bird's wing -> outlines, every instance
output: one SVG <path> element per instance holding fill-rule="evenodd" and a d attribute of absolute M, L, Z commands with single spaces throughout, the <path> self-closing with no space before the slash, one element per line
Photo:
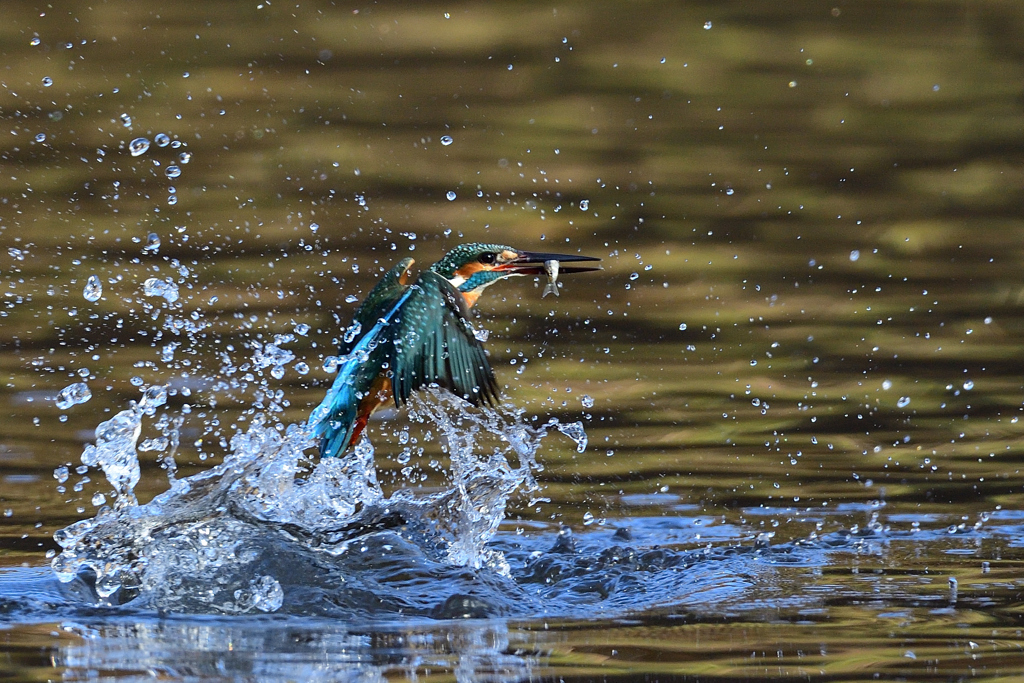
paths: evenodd
<path fill-rule="evenodd" d="M 377 323 L 378 319 L 388 313 L 408 288 L 406 281 L 414 259 L 407 257 L 400 261 L 382 277 L 366 297 L 357 310 L 354 319 L 354 323 L 358 322 L 360 331 L 351 335 L 350 340 L 343 339 L 339 347 L 339 355 L 344 356 L 350 354 L 361 338 Z"/>
<path fill-rule="evenodd" d="M 426 271 L 421 274 L 398 312 L 393 326 L 392 388 L 396 404 L 400 406 L 407 401 L 412 392 L 431 383 L 435 383 L 477 405 L 484 403 L 493 404 L 498 396 L 497 384 L 483 348 L 468 322 L 468 310 L 463 296 L 440 275 L 432 271 Z"/>

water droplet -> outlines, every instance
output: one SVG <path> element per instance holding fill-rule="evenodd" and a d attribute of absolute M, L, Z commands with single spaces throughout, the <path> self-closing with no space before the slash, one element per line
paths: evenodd
<path fill-rule="evenodd" d="M 42 83 L 44 87 L 50 87 L 53 83 L 53 82 L 52 78 L 48 77 L 43 77 L 42 79 Z"/>
<path fill-rule="evenodd" d="M 192 155 L 190 152 L 181 152 L 179 155 L 179 161 L 182 165 L 186 165 L 190 162 Z"/>
<path fill-rule="evenodd" d="M 154 141 L 159 147 L 166 147 L 171 141 L 169 137 L 166 134 L 160 133 L 155 136 Z"/>
<path fill-rule="evenodd" d="M 887 379 L 882 382 L 882 386 L 883 390 L 887 390 L 891 389 L 893 383 L 889 380 Z"/>
<path fill-rule="evenodd" d="M 585 394 L 581 396 L 581 401 L 582 405 L 586 408 L 592 408 L 595 404 L 595 400 L 590 396 Z"/>
<path fill-rule="evenodd" d="M 579 206 L 580 210 L 585 211 L 589 210 L 589 200 L 585 199 L 579 202 Z"/>
<path fill-rule="evenodd" d="M 706 21 L 703 26 L 705 30 L 710 30 L 713 26 L 713 25 L 712 21 Z"/>
<path fill-rule="evenodd" d="M 631 281 L 635 281 L 639 278 L 639 274 L 636 272 L 634 272 L 630 274 L 629 278 Z"/>
<path fill-rule="evenodd" d="M 165 170 L 165 174 L 167 178 L 172 179 L 179 177 L 181 174 L 181 169 L 175 165 L 170 165 Z"/>
<path fill-rule="evenodd" d="M 350 294 L 346 296 L 345 301 L 347 303 L 354 303 L 358 302 L 358 297 Z"/>
<path fill-rule="evenodd" d="M 94 302 L 101 298 L 102 294 L 102 284 L 100 278 L 94 274 L 89 276 L 83 290 L 83 295 L 86 300 L 90 302 Z"/>
<path fill-rule="evenodd" d="M 320 226 L 316 223 L 311 223 L 309 227 L 310 227 L 311 232 L 316 233 Z"/>
<path fill-rule="evenodd" d="M 295 333 L 301 336 L 306 336 L 310 330 L 310 325 L 305 323 L 301 323 L 296 325 L 294 329 Z"/>
<path fill-rule="evenodd" d="M 168 197 L 167 202 L 168 205 L 173 205 L 177 204 L 178 200 L 178 198 L 174 195 L 172 195 Z"/>
<path fill-rule="evenodd" d="M 98 507 L 104 505 L 106 502 L 105 494 L 97 492 L 92 498 L 91 501 L 92 505 Z"/>
<path fill-rule="evenodd" d="M 440 138 L 441 145 L 445 146 L 450 146 L 453 142 L 453 137 L 445 135 Z"/>
<path fill-rule="evenodd" d="M 145 153 L 150 148 L 150 142 L 148 139 L 140 137 L 131 141 L 129 145 L 129 149 L 131 156 L 136 157 Z"/>
<path fill-rule="evenodd" d="M 898 407 L 903 408 L 910 404 L 911 400 L 909 396 L 903 396 L 898 399 L 897 404 Z"/>
<path fill-rule="evenodd" d="M 294 366 L 297 373 L 301 375 L 306 375 L 309 371 L 309 367 L 307 363 L 303 362 L 299 362 Z"/>
<path fill-rule="evenodd" d="M 756 366 L 757 364 L 757 360 L 751 360 L 750 362 L 750 366 Z"/>
<path fill-rule="evenodd" d="M 37 143 L 41 143 L 45 141 L 46 139 L 46 134 L 44 133 L 40 133 L 35 136 L 35 140 Z"/>
<path fill-rule="evenodd" d="M 124 127 L 128 128 L 132 126 L 132 120 L 130 116 L 126 113 L 121 113 L 120 118 Z"/>
<path fill-rule="evenodd" d="M 681 331 L 685 331 L 687 328 L 687 324 L 685 323 L 681 323 L 678 329 Z"/>
<path fill-rule="evenodd" d="M 41 44 L 41 40 L 38 36 L 31 38 L 30 45 L 33 46 L 37 46 Z"/>
<path fill-rule="evenodd" d="M 166 386 L 160 385 L 156 385 L 148 388 L 144 391 L 143 395 L 138 404 L 140 409 L 144 410 L 154 410 L 162 405 L 166 404 L 168 394 Z"/>
<path fill-rule="evenodd" d="M 154 232 L 150 232 L 147 237 L 147 243 L 143 250 L 145 252 L 156 253 L 159 249 L 161 245 L 161 241 L 159 235 Z"/>
<path fill-rule="evenodd" d="M 730 196 L 734 194 L 734 190 L 732 188 L 728 188 L 725 193 Z"/>
<path fill-rule="evenodd" d="M 962 384 L 964 390 L 968 390 L 968 391 L 973 389 L 975 385 L 973 381 L 969 380 L 965 382 Z"/>
<path fill-rule="evenodd" d="M 448 191 L 446 196 L 449 201 L 453 201 L 455 200 L 457 196 L 455 192 L 453 191 Z"/>
<path fill-rule="evenodd" d="M 75 405 L 84 403 L 88 401 L 92 398 L 92 393 L 88 386 L 83 382 L 79 382 L 68 385 L 58 392 L 55 402 L 58 409 L 65 410 Z"/>
<path fill-rule="evenodd" d="M 850 253 L 849 258 L 851 262 L 857 261 L 859 259 L 860 255 L 860 254 L 859 250 L 852 250 Z"/>

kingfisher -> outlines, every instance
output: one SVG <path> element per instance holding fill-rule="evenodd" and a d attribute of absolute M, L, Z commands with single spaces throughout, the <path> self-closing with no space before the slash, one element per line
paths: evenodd
<path fill-rule="evenodd" d="M 435 383 L 474 405 L 494 405 L 500 392 L 484 349 L 469 321 L 469 312 L 487 287 L 509 277 L 547 274 L 551 285 L 559 273 L 575 273 L 601 270 L 597 265 L 560 265 L 601 261 L 589 256 L 522 251 L 506 245 L 482 243 L 458 245 L 409 284 L 414 258 L 404 258 L 385 274 L 359 306 L 340 346 L 337 376 L 328 393 L 307 420 L 312 434 L 320 438 L 320 457 L 340 457 L 360 437 L 371 414 L 391 399 L 399 409 L 407 403 L 413 391 Z"/>

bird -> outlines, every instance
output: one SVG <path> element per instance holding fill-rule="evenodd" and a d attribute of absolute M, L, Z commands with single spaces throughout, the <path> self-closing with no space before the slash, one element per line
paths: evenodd
<path fill-rule="evenodd" d="M 306 422 L 312 435 L 320 439 L 320 458 L 340 457 L 359 439 L 371 414 L 392 399 L 398 409 L 407 403 L 414 391 L 435 383 L 474 405 L 495 405 L 500 391 L 482 344 L 469 321 L 470 310 L 487 287 L 508 277 L 547 274 L 551 283 L 559 272 L 565 274 L 600 270 L 599 266 L 581 264 L 601 261 L 591 256 L 524 251 L 503 244 L 467 243 L 453 248 L 409 284 L 414 259 L 406 257 L 385 273 L 358 308 L 339 348 L 338 374 L 322 402 L 312 412 Z M 551 261 L 581 265 L 552 266 Z"/>

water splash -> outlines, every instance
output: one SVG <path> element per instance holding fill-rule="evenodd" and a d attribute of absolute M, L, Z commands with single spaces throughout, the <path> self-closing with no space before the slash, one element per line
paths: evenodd
<path fill-rule="evenodd" d="M 570 424 L 564 424 L 560 423 L 556 420 L 552 419 L 547 426 L 553 426 L 559 431 L 567 436 L 576 443 L 576 449 L 578 453 L 584 453 L 588 444 L 588 438 L 583 423 L 578 421 Z"/>
<path fill-rule="evenodd" d="M 553 420 L 542 428 L 529 427 L 522 411 L 509 407 L 473 409 L 464 401 L 436 388 L 425 391 L 410 404 L 410 418 L 439 436 L 450 460 L 449 488 L 425 495 L 403 488 L 386 497 L 378 481 L 374 446 L 366 437 L 344 457 L 313 461 L 316 445 L 305 425 L 284 425 L 274 419 L 279 406 L 271 402 L 266 411 L 254 414 L 246 431 L 235 434 L 224 463 L 191 477 L 176 479 L 173 452 L 162 457 L 171 488 L 141 506 L 133 495 L 140 476 L 139 453 L 176 446 L 182 418 L 163 414 L 156 424 L 167 436 L 137 445 L 143 423 L 167 402 L 166 386 L 147 387 L 141 400 L 97 427 L 96 442 L 84 448 L 82 463 L 102 470 L 117 496 L 111 506 L 102 505 L 96 517 L 78 522 L 54 534 L 63 551 L 51 565 L 61 581 L 88 578 L 100 602 L 176 611 L 230 614 L 277 610 L 290 602 L 314 610 L 295 590 L 325 593 L 357 610 L 371 610 L 379 600 L 370 593 L 347 594 L 353 581 L 372 582 L 401 568 L 465 567 L 508 578 L 510 566 L 502 553 L 488 546 L 504 516 L 509 498 L 518 490 L 536 491 L 537 450 L 549 427 L 564 428 Z M 279 348 L 291 335 L 283 335 L 273 344 L 253 345 L 252 367 L 272 368 L 291 353 Z"/>

